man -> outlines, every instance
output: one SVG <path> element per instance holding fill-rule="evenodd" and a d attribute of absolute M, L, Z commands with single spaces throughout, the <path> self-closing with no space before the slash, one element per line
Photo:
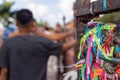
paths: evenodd
<path fill-rule="evenodd" d="M 0 58 L 0 68 L 1 66 L 0 80 L 46 80 L 46 70 L 48 57 L 51 55 L 55 55 L 58 56 L 61 51 L 65 51 L 73 46 L 77 42 L 73 41 L 69 42 L 62 45 L 58 43 L 55 43 L 41 36 L 35 36 L 32 32 L 34 26 L 34 22 L 32 13 L 28 10 L 27 9 L 23 9 L 19 11 L 18 10 L 16 17 L 17 20 L 16 25 L 18 26 L 18 30 L 19 34 L 12 38 L 7 39 L 3 44 L 2 49 L 1 47 Z"/>
<path fill-rule="evenodd" d="M 32 30 L 31 29 L 32 33 L 36 34 L 34 35 L 42 36 L 51 40 L 55 41 L 63 39 L 74 34 L 74 31 L 66 32 L 56 33 L 52 32 L 50 33 L 49 31 L 49 35 L 47 31 L 47 33 L 44 31 L 40 31 L 42 30 L 37 27 L 37 24 L 34 18 L 33 20 L 33 26 L 35 26 L 31 28 Z M 19 34 L 19 33 L 16 29 L 16 31 L 10 34 L 9 37 L 13 37 Z"/>
<path fill-rule="evenodd" d="M 2 40 L 3 36 L 3 35 L 5 28 L 1 22 L 0 23 L 0 47 L 1 49 L 3 38 Z"/>
<path fill-rule="evenodd" d="M 9 18 L 8 19 L 8 24 L 4 32 L 3 36 L 3 40 L 6 40 L 12 32 L 16 31 L 16 27 L 17 28 L 14 23 L 16 21 L 11 17 Z"/>

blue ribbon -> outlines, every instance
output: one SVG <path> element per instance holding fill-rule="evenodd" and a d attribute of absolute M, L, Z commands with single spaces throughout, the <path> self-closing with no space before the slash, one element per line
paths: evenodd
<path fill-rule="evenodd" d="M 90 75 L 89 73 L 88 80 L 90 80 Z"/>
<path fill-rule="evenodd" d="M 80 72 L 78 79 L 79 80 L 82 78 L 82 74 Z"/>
<path fill-rule="evenodd" d="M 103 5 L 104 11 L 105 11 L 109 10 L 107 8 L 107 0 L 103 0 Z"/>
<path fill-rule="evenodd" d="M 120 46 L 116 45 L 115 50 L 116 52 L 120 53 Z"/>
<path fill-rule="evenodd" d="M 102 24 L 97 24 L 97 29 L 98 33 L 97 31 L 97 37 L 101 38 L 100 39 L 100 43 L 103 44 L 102 40 L 101 27 L 104 25 Z"/>
<path fill-rule="evenodd" d="M 109 60 L 104 57 L 100 52 L 98 55 L 100 59 L 101 59 L 110 63 L 112 63 L 120 65 L 120 60 L 116 58 L 110 58 L 113 60 Z"/>
<path fill-rule="evenodd" d="M 96 42 L 93 42 L 93 51 L 96 56 L 97 50 Z"/>
<path fill-rule="evenodd" d="M 120 30 L 120 22 L 118 25 L 118 30 Z"/>

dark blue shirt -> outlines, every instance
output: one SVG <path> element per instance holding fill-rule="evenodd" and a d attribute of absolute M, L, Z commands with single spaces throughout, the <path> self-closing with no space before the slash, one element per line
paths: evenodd
<path fill-rule="evenodd" d="M 8 80 L 46 80 L 46 71 L 48 58 L 50 55 L 54 55 L 58 56 L 62 49 L 62 45 L 58 43 L 54 43 L 54 42 L 47 39 L 43 37 L 30 35 L 25 35 L 27 36 L 17 36 L 13 38 L 11 38 L 5 41 L 1 49 L 0 54 L 0 67 L 4 67 L 8 68 Z"/>

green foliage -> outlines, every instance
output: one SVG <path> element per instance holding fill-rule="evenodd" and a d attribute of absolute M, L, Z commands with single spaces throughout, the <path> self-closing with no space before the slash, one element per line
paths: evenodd
<path fill-rule="evenodd" d="M 51 26 L 50 25 L 50 24 L 42 20 L 39 20 L 41 21 L 36 24 L 40 27 L 48 26 L 47 27 Z"/>
<path fill-rule="evenodd" d="M 100 20 L 105 23 L 116 23 L 116 24 L 120 22 L 120 12 L 114 12 L 116 13 L 105 14 L 104 17 L 103 16 Z"/>
<path fill-rule="evenodd" d="M 10 9 L 13 4 L 14 3 L 8 2 L 4 3 L 6 4 L 1 4 L 0 7 L 0 18 L 2 18 L 6 20 L 7 20 L 10 15 Z"/>
<path fill-rule="evenodd" d="M 39 27 L 43 27 L 45 25 L 45 21 L 44 23 L 41 19 L 41 21 L 37 23 Z"/>

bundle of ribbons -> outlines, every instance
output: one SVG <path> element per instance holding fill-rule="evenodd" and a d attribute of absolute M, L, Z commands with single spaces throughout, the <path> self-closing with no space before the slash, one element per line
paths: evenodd
<path fill-rule="evenodd" d="M 113 63 L 118 65 L 120 64 L 120 60 L 116 58 L 113 57 L 114 50 L 115 46 L 114 45 L 112 46 L 108 45 L 110 44 L 112 40 L 113 35 L 114 31 L 120 27 L 116 25 L 105 25 L 102 23 L 97 23 L 96 25 L 88 26 L 85 31 L 85 33 L 81 39 L 80 42 L 80 50 L 78 55 L 78 59 L 80 59 L 82 54 L 83 56 L 84 54 L 85 62 L 82 67 L 80 74 L 79 80 L 102 80 L 100 79 L 105 80 L 107 80 L 106 76 L 107 76 L 106 72 L 103 66 L 103 61 L 108 61 L 106 62 Z M 102 34 L 102 30 L 106 30 L 110 31 L 110 33 L 108 39 L 107 38 L 106 42 L 103 42 Z"/>
<path fill-rule="evenodd" d="M 107 80 L 107 78 L 106 78 L 108 75 L 105 70 L 103 63 L 104 61 L 109 63 L 113 63 L 119 65 L 120 65 L 120 60 L 116 58 L 113 57 L 113 52 L 114 54 L 115 47 L 114 45 L 112 46 L 109 45 L 112 40 L 113 34 L 115 31 L 116 30 L 120 30 L 120 25 L 106 25 L 102 23 L 93 23 L 86 27 L 85 33 L 81 39 L 80 42 L 80 47 L 79 51 L 78 56 L 79 61 L 76 63 L 72 65 L 68 66 L 62 66 L 60 67 L 59 65 L 59 68 L 70 68 L 72 67 L 74 72 L 74 70 L 77 70 L 75 71 L 80 70 L 80 73 L 78 78 L 80 78 L 77 80 Z M 105 42 L 103 42 L 102 31 L 102 30 L 106 30 L 110 32 L 108 38 Z M 117 71 L 120 73 L 119 70 L 120 69 L 119 66 Z M 68 75 L 66 74 L 70 72 L 68 72 L 62 75 L 65 75 L 63 76 Z M 84 54 L 84 59 L 83 57 Z M 82 56 L 82 60 L 81 58 Z"/>

